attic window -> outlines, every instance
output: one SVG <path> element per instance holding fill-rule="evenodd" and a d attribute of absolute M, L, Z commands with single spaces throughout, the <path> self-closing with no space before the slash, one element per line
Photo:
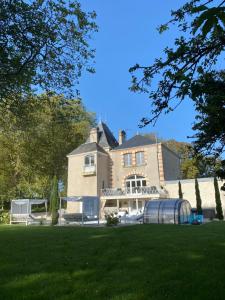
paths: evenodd
<path fill-rule="evenodd" d="M 94 155 L 88 155 L 86 156 L 85 157 L 85 166 L 94 166 Z"/>

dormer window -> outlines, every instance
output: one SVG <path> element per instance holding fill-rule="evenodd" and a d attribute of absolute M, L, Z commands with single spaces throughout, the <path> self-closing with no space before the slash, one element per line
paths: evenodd
<path fill-rule="evenodd" d="M 127 153 L 123 155 L 124 165 L 126 167 L 132 166 L 132 154 L 131 153 Z"/>
<path fill-rule="evenodd" d="M 136 165 L 139 166 L 144 165 L 144 152 L 142 151 L 137 152 L 135 153 Z"/>
<path fill-rule="evenodd" d="M 87 167 L 94 166 L 95 162 L 94 161 L 94 155 L 89 155 L 85 156 L 85 166 Z"/>

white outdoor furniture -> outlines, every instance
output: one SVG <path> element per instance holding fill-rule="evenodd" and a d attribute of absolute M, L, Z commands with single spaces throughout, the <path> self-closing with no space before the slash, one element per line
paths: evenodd
<path fill-rule="evenodd" d="M 11 201 L 10 220 L 10 224 L 17 223 L 25 223 L 26 225 L 33 224 L 40 224 L 42 219 L 47 219 L 47 199 L 16 199 Z M 45 214 L 42 216 L 36 217 L 35 214 L 32 214 L 32 205 L 39 205 L 41 204 L 45 204 Z"/>

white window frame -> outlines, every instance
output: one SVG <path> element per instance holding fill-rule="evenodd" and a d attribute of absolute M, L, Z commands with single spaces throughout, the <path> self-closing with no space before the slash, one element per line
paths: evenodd
<path fill-rule="evenodd" d="M 145 189 L 147 186 L 147 181 L 145 177 L 138 175 L 134 174 L 136 175 L 134 175 L 127 177 L 125 181 L 126 191 L 127 194 L 141 194 L 144 188 Z"/>
<path fill-rule="evenodd" d="M 91 167 L 95 165 L 95 159 L 94 155 L 90 154 L 88 155 L 86 155 L 84 159 L 84 166 L 87 167 Z M 86 160 L 88 160 L 88 163 L 86 163 Z"/>
<path fill-rule="evenodd" d="M 144 156 L 144 151 L 137 151 L 139 152 L 135 152 L 135 161 L 137 166 L 145 165 L 143 164 L 145 163 Z"/>
<path fill-rule="evenodd" d="M 132 166 L 132 153 L 126 153 L 124 154 L 123 155 L 123 161 L 124 167 L 128 167 Z M 126 161 L 126 156 L 128 158 Z"/>

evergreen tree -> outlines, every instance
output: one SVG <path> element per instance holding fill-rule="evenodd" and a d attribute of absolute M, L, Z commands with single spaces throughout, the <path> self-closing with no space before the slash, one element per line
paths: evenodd
<path fill-rule="evenodd" d="M 222 207 L 220 195 L 219 189 L 218 182 L 216 177 L 214 177 L 214 184 L 215 194 L 216 210 L 216 215 L 219 220 L 223 220 L 224 219 Z"/>
<path fill-rule="evenodd" d="M 58 222 L 59 213 L 58 215 L 59 202 L 58 187 L 58 181 L 56 176 L 54 176 L 53 179 L 52 183 L 52 187 L 50 197 L 50 210 L 52 218 L 52 225 L 56 225 Z"/>
<path fill-rule="evenodd" d="M 199 186 L 197 178 L 195 180 L 195 185 L 196 201 L 197 213 L 200 214 L 202 214 L 202 208 L 201 204 L 202 204 L 200 193 Z"/>
<path fill-rule="evenodd" d="M 179 198 L 182 199 L 183 199 L 183 194 L 180 180 L 178 183 L 178 188 Z"/>

